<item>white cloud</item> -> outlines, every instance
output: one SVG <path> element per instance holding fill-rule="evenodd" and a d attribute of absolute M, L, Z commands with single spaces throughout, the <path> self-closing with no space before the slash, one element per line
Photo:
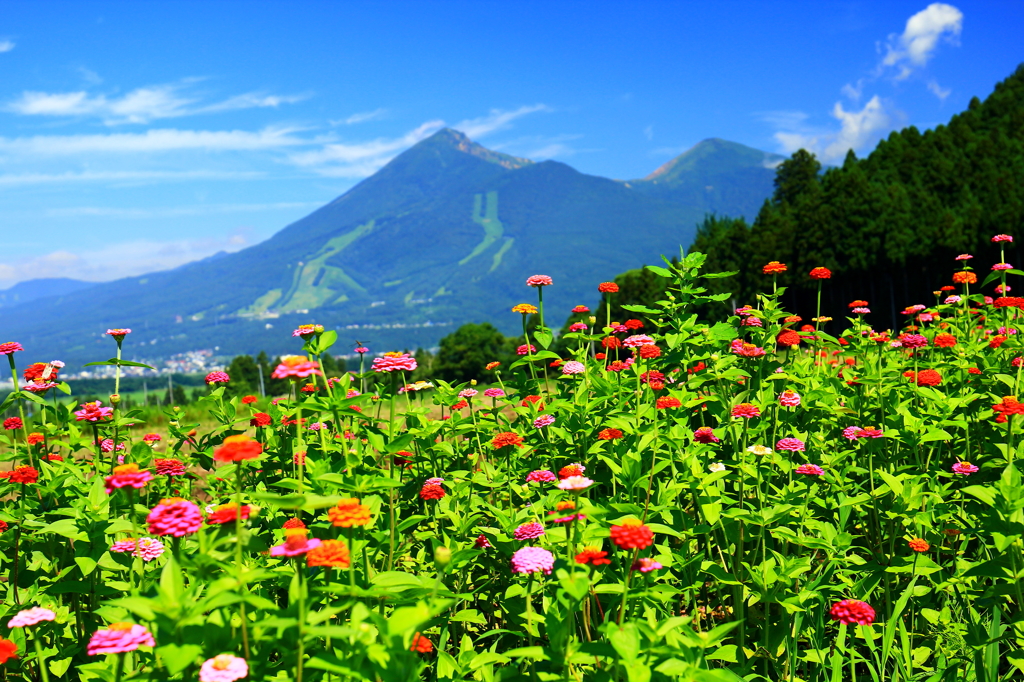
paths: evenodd
<path fill-rule="evenodd" d="M 0 53 L 5 53 L 10 51 L 15 48 L 15 43 L 7 39 L 2 39 L 0 42 Z"/>
<path fill-rule="evenodd" d="M 379 108 L 375 110 L 367 112 L 359 112 L 351 115 L 344 119 L 338 120 L 332 120 L 328 122 L 333 126 L 344 125 L 352 125 L 379 119 L 385 116 L 388 111 L 384 108 Z"/>
<path fill-rule="evenodd" d="M 93 116 L 101 119 L 108 125 L 129 124 L 144 124 L 154 120 L 242 109 L 275 107 L 304 100 L 306 95 L 276 96 L 259 93 L 245 93 L 214 104 L 198 105 L 199 97 L 181 94 L 183 90 L 195 80 L 191 79 L 181 83 L 157 85 L 138 88 L 118 97 L 103 95 L 92 95 L 85 91 L 54 93 L 26 91 L 2 108 L 8 112 L 29 116 L 72 117 Z"/>
<path fill-rule="evenodd" d="M 234 252 L 248 245 L 248 241 L 243 234 L 234 233 L 210 238 L 160 241 L 146 240 L 108 244 L 95 249 L 74 251 L 58 250 L 31 259 L 0 263 L 0 284 L 6 287 L 25 280 L 50 277 L 67 277 L 89 281 L 105 281 L 173 268 L 195 260 L 207 257 L 221 251 Z"/>
<path fill-rule="evenodd" d="M 941 87 L 935 79 L 931 79 L 927 84 L 928 89 L 941 100 L 944 101 L 951 93 L 951 89 Z"/>
<path fill-rule="evenodd" d="M 532 113 L 541 112 L 551 112 L 551 108 L 543 104 L 523 106 L 511 111 L 493 109 L 487 116 L 461 121 L 451 127 L 462 132 L 475 141 L 493 132 L 507 128 L 512 121 Z"/>
<path fill-rule="evenodd" d="M 43 214 L 49 218 L 65 218 L 96 217 L 122 219 L 142 219 L 221 214 L 243 213 L 316 208 L 322 206 L 322 202 L 277 202 L 258 204 L 206 204 L 202 205 L 146 208 L 132 208 L 97 206 L 88 206 L 46 209 Z"/>
<path fill-rule="evenodd" d="M 565 158 L 584 151 L 596 151 L 589 149 L 578 149 L 566 143 L 583 138 L 582 134 L 561 134 L 563 135 L 549 136 L 538 135 L 532 136 L 524 136 L 499 144 L 492 145 L 492 149 L 521 157 L 539 160 L 550 159 L 558 157 Z"/>
<path fill-rule="evenodd" d="M 955 45 L 962 29 L 963 13 L 957 8 L 951 5 L 942 3 L 934 3 L 908 19 L 904 32 L 900 36 L 890 35 L 882 67 L 894 67 L 898 69 L 897 80 L 908 78 L 916 67 L 924 67 L 934 54 L 941 38 Z"/>
<path fill-rule="evenodd" d="M 864 80 L 863 78 L 857 80 L 856 84 L 846 83 L 841 89 L 842 94 L 852 101 L 855 102 L 859 102 L 863 92 Z"/>
<path fill-rule="evenodd" d="M 65 156 L 96 153 L 124 154 L 162 152 L 177 150 L 235 151 L 240 150 L 249 151 L 308 145 L 316 141 L 297 137 L 295 128 L 268 128 L 255 132 L 237 130 L 229 131 L 183 130 L 175 129 L 152 129 L 142 133 L 126 133 L 99 135 L 38 136 L 15 138 L 0 138 L 0 152 L 33 156 Z"/>
<path fill-rule="evenodd" d="M 862 150 L 875 141 L 892 125 L 893 116 L 887 112 L 880 98 L 876 95 L 859 111 L 847 111 L 840 102 L 836 102 L 831 115 L 841 123 L 839 131 L 815 130 L 805 127 L 794 130 L 780 130 L 773 135 L 786 153 L 790 154 L 801 148 L 814 152 L 826 165 L 840 162 L 849 150 Z"/>
<path fill-rule="evenodd" d="M 182 171 L 149 171 L 133 170 L 131 171 L 91 171 L 79 172 L 0 174 L 0 188 L 19 186 L 76 183 L 142 183 L 172 181 L 220 180 L 233 180 L 256 179 L 265 177 L 265 173 L 253 171 L 212 171 L 204 170 Z"/>
<path fill-rule="evenodd" d="M 333 143 L 324 145 L 322 149 L 314 151 L 293 153 L 289 158 L 296 165 L 307 168 L 327 177 L 359 178 L 371 175 L 393 158 L 396 154 L 408 147 L 428 137 L 444 127 L 444 121 L 434 120 L 422 124 L 413 130 L 397 138 L 382 138 L 357 144 Z"/>

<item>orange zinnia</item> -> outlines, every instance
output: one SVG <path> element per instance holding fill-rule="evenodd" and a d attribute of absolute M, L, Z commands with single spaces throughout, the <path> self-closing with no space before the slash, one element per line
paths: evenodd
<path fill-rule="evenodd" d="M 350 568 L 350 553 L 347 545 L 343 540 L 329 540 L 321 541 L 321 544 L 309 551 L 306 555 L 308 566 L 321 566 L 341 568 Z"/>
<path fill-rule="evenodd" d="M 975 284 L 978 280 L 977 276 L 974 272 L 968 271 L 960 271 L 953 274 L 953 282 L 959 284 Z"/>
<path fill-rule="evenodd" d="M 329 509 L 328 514 L 329 519 L 333 526 L 349 528 L 347 527 L 364 526 L 370 523 L 371 519 L 370 509 L 364 505 L 360 504 L 358 498 L 342 498 L 333 508 Z"/>
<path fill-rule="evenodd" d="M 216 449 L 214 453 L 214 460 L 224 462 L 242 461 L 257 458 L 262 452 L 262 445 L 245 435 L 236 435 L 225 438 L 222 446 Z"/>
<path fill-rule="evenodd" d="M 787 271 L 787 266 L 777 261 L 772 261 L 763 267 L 763 274 L 775 275 L 783 273 Z"/>

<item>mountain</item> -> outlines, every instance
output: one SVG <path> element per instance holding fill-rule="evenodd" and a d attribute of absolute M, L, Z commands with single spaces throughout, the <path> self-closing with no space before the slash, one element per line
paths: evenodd
<path fill-rule="evenodd" d="M 41 278 L 18 283 L 7 289 L 0 291 L 0 308 L 10 307 L 31 302 L 41 298 L 52 296 L 60 296 L 94 286 L 96 283 L 66 278 Z"/>
<path fill-rule="evenodd" d="M 703 141 L 661 166 L 645 178 L 629 181 L 628 185 L 647 195 L 698 209 L 703 213 L 717 213 L 753 220 L 765 199 L 772 194 L 776 168 L 786 157 L 765 152 L 736 143 L 712 137 Z"/>
<path fill-rule="evenodd" d="M 550 274 L 556 282 L 544 292 L 550 323 L 558 325 L 573 305 L 597 302 L 596 284 L 638 264 L 659 262 L 660 254 L 674 254 L 690 243 L 709 202 L 689 206 L 679 198 L 702 172 L 724 178 L 728 161 L 716 162 L 714 149 L 678 163 L 680 173 L 662 173 L 674 182 L 655 180 L 627 183 L 584 174 L 553 160 L 538 163 L 485 149 L 455 130 L 445 129 L 405 151 L 376 173 L 335 200 L 255 246 L 167 271 L 95 285 L 88 290 L 35 301 L 28 316 L 26 307 L 12 308 L 5 316 L 5 335 L 35 352 L 73 362 L 109 357 L 112 343 L 101 334 L 107 327 L 130 327 L 135 332 L 124 341 L 128 357 L 158 358 L 193 349 L 214 348 L 227 355 L 264 349 L 274 353 L 298 349 L 289 332 L 300 323 L 317 322 L 340 331 L 339 353 L 346 353 L 357 339 L 376 351 L 432 345 L 463 322 L 490 320 L 508 334 L 519 329 L 520 317 L 509 310 L 515 303 L 533 301 L 536 294 L 523 283 L 530 274 Z M 759 185 L 748 202 L 762 203 L 768 192 Z"/>

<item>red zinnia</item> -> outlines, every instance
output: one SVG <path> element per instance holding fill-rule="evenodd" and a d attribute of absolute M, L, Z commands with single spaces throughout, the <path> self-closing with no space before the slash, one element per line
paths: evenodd
<path fill-rule="evenodd" d="M 416 652 L 424 654 L 429 653 L 433 650 L 433 646 L 430 640 L 423 636 L 418 632 L 414 634 L 411 646 L 410 651 Z"/>
<path fill-rule="evenodd" d="M 3 428 L 6 430 L 15 430 L 23 428 L 23 424 L 22 420 L 18 417 L 11 417 L 3 420 Z"/>
<path fill-rule="evenodd" d="M 520 404 L 523 407 L 527 407 L 532 404 L 536 404 L 539 410 L 544 410 L 544 405 L 542 397 L 538 395 L 529 395 L 524 398 Z"/>
<path fill-rule="evenodd" d="M 760 412 L 758 407 L 750 403 L 740 403 L 732 408 L 731 415 L 735 417 L 752 418 L 760 416 Z"/>
<path fill-rule="evenodd" d="M 499 449 L 508 446 L 522 446 L 523 442 L 523 437 L 513 432 L 503 432 L 498 434 L 492 439 L 491 444 L 494 449 Z"/>
<path fill-rule="evenodd" d="M 254 414 L 250 421 L 250 426 L 261 427 L 269 426 L 272 422 L 272 417 L 268 414 L 259 412 Z"/>
<path fill-rule="evenodd" d="M 913 551 L 921 553 L 928 551 L 930 547 L 929 543 L 924 540 L 920 538 L 914 538 L 908 541 L 908 547 Z"/>
<path fill-rule="evenodd" d="M 779 333 L 776 340 L 778 345 L 791 347 L 800 345 L 801 338 L 798 332 L 790 329 L 786 329 Z"/>
<path fill-rule="evenodd" d="M 619 291 L 619 286 L 614 282 L 603 282 L 598 285 L 598 291 L 602 293 L 614 293 Z"/>
<path fill-rule="evenodd" d="M 39 471 L 30 466 L 19 466 L 7 474 L 7 478 L 11 483 L 28 484 L 33 484 L 37 482 L 39 477 Z"/>
<path fill-rule="evenodd" d="M 677 398 L 669 396 L 658 397 L 656 401 L 656 409 L 664 409 L 677 408 L 681 406 L 681 402 Z"/>
<path fill-rule="evenodd" d="M 238 515 L 239 508 L 234 502 L 216 506 L 208 514 L 206 520 L 207 524 L 223 524 L 235 522 Z M 243 521 L 249 518 L 252 508 L 248 505 L 241 505 L 241 518 Z"/>
<path fill-rule="evenodd" d="M 253 395 L 246 395 L 240 400 L 244 404 L 252 404 L 258 401 L 257 397 Z"/>
<path fill-rule="evenodd" d="M 615 545 L 621 549 L 642 549 L 650 546 L 653 542 L 653 531 L 638 520 L 634 519 L 628 519 L 620 525 L 613 525 L 610 530 L 611 538 Z"/>
<path fill-rule="evenodd" d="M 590 547 L 585 547 L 575 558 L 575 562 L 579 564 L 596 566 L 610 564 L 611 560 L 607 558 L 608 552 L 602 551 L 596 548 Z"/>
<path fill-rule="evenodd" d="M 816 267 L 810 271 L 809 275 L 811 278 L 820 280 L 825 279 L 829 279 L 832 274 L 830 270 L 824 267 Z"/>
<path fill-rule="evenodd" d="M 653 359 L 659 357 L 661 354 L 660 348 L 655 345 L 644 345 L 639 348 L 638 354 L 643 359 Z"/>
<path fill-rule="evenodd" d="M 774 275 L 783 273 L 787 271 L 787 266 L 777 261 L 772 261 L 762 267 L 763 274 L 770 275 Z"/>
<path fill-rule="evenodd" d="M 623 437 L 623 433 L 621 430 L 613 428 L 605 428 L 599 432 L 598 437 L 599 440 L 614 440 L 619 439 Z"/>
<path fill-rule="evenodd" d="M 917 373 L 916 378 L 913 371 L 905 373 L 905 376 L 915 381 L 918 386 L 936 386 L 941 384 L 942 377 L 938 371 L 931 369 L 926 369 Z"/>
<path fill-rule="evenodd" d="M 952 334 L 946 333 L 939 333 L 933 340 L 933 344 L 938 347 L 952 347 L 957 344 L 957 340 Z"/>
<path fill-rule="evenodd" d="M 613 336 L 609 336 L 602 339 L 601 342 L 602 346 L 607 349 L 619 348 L 623 345 L 619 338 Z"/>
<path fill-rule="evenodd" d="M 437 500 L 443 498 L 446 494 L 445 490 L 440 484 L 432 483 L 427 483 L 423 485 L 419 494 L 420 498 L 424 500 Z"/>
<path fill-rule="evenodd" d="M 216 449 L 213 456 L 214 460 L 222 462 L 229 462 L 253 459 L 257 458 L 262 452 L 262 445 L 245 435 L 236 435 L 225 438 L 222 446 Z"/>
<path fill-rule="evenodd" d="M 845 599 L 835 604 L 830 611 L 830 618 L 844 624 L 850 624 L 869 625 L 874 622 L 875 616 L 875 610 L 869 605 L 862 601 L 849 599 Z"/>

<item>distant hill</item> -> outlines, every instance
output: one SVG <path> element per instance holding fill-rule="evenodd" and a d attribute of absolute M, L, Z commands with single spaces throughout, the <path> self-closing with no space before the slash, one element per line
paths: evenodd
<path fill-rule="evenodd" d="M 10 307 L 31 302 L 41 298 L 52 296 L 63 296 L 95 285 L 95 283 L 67 278 L 45 278 L 25 281 L 14 285 L 6 290 L 0 290 L 0 308 Z"/>
<path fill-rule="evenodd" d="M 573 305 L 597 301 L 596 284 L 638 264 L 658 262 L 661 253 L 674 254 L 690 242 L 707 209 L 729 212 L 728 196 L 736 196 L 736 207 L 762 203 L 771 191 L 759 179 L 745 198 L 736 183 L 726 182 L 730 163 L 742 174 L 749 173 L 756 150 L 712 140 L 681 156 L 673 168 L 652 179 L 628 183 L 587 175 L 554 160 L 538 163 L 485 149 L 457 131 L 445 129 L 405 151 L 376 173 L 335 200 L 255 246 L 170 270 L 93 286 L 87 291 L 37 301 L 28 315 L 17 307 L 4 312 L 5 337 L 19 340 L 29 350 L 74 362 L 110 356 L 110 341 L 101 335 L 108 326 L 131 327 L 135 332 L 124 341 L 128 356 L 153 359 L 192 349 L 220 347 L 222 354 L 298 349 L 288 332 L 297 324 L 313 321 L 341 329 L 340 354 L 358 339 L 377 351 L 431 345 L 466 321 L 491 321 L 508 334 L 520 325 L 510 306 L 536 297 L 523 283 L 530 274 L 550 274 L 556 283 L 545 291 L 545 303 L 556 326 Z M 713 179 L 720 184 L 692 206 L 685 201 L 693 183 Z"/>

